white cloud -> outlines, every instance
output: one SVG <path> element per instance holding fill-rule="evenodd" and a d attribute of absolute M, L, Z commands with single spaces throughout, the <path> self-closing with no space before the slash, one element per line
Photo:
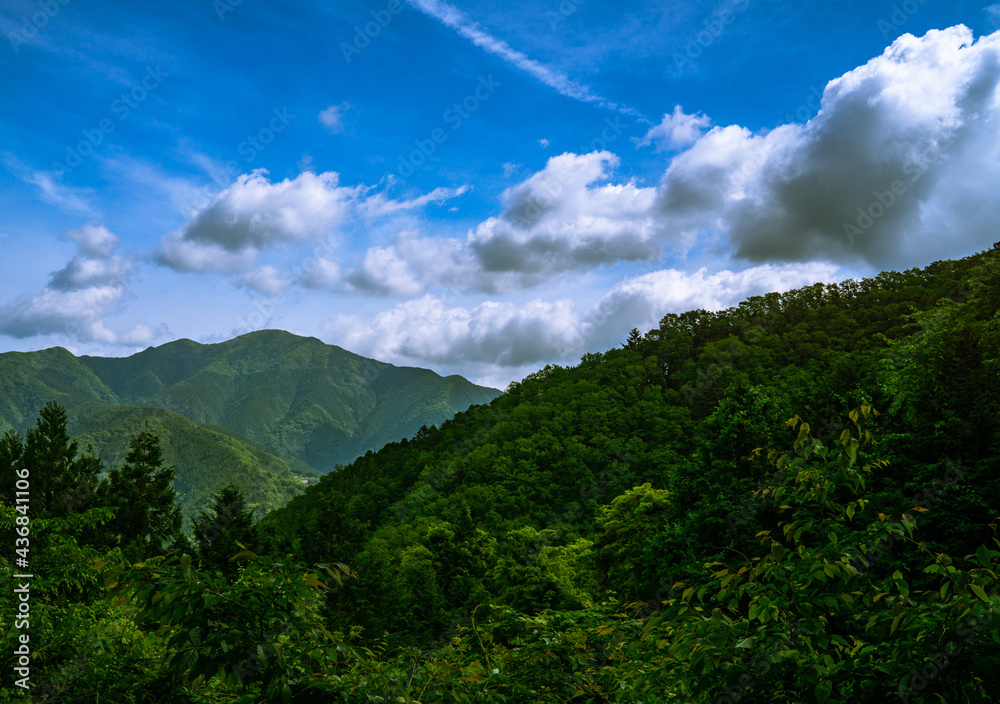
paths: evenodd
<path fill-rule="evenodd" d="M 345 111 L 350 107 L 348 103 L 340 103 L 342 104 L 331 105 L 320 112 L 318 116 L 319 122 L 325 126 L 331 133 L 336 134 L 342 133 L 345 129 L 344 116 Z"/>
<path fill-rule="evenodd" d="M 428 193 L 401 200 L 389 198 L 384 192 L 370 194 L 371 188 L 366 186 L 340 186 L 338 174 L 304 172 L 295 178 L 271 184 L 264 169 L 237 177 L 234 183 L 216 195 L 211 203 L 193 213 L 182 227 L 163 236 L 157 258 L 158 263 L 180 271 L 210 273 L 245 273 L 250 271 L 262 250 L 282 244 L 298 244 L 321 239 L 330 247 L 345 221 L 361 221 L 368 227 L 374 221 L 405 211 L 417 210 L 432 203 L 441 204 L 461 196 L 471 190 L 465 185 L 454 188 L 439 187 Z M 301 274 L 297 281 L 311 287 L 329 288 L 333 280 L 339 280 L 339 272 L 331 278 L 331 267 L 308 264 L 312 269 Z M 252 287 L 258 280 L 259 271 L 244 279 L 240 284 Z M 264 286 L 269 288 L 277 284 L 270 279 Z"/>
<path fill-rule="evenodd" d="M 9 171 L 23 182 L 35 187 L 41 200 L 67 212 L 88 217 L 95 217 L 98 213 L 89 200 L 93 193 L 90 189 L 73 187 L 63 184 L 56 172 L 34 170 L 11 152 L 1 151 L 0 160 Z"/>
<path fill-rule="evenodd" d="M 737 305 L 748 297 L 769 292 L 784 292 L 816 283 L 836 281 L 838 266 L 826 263 L 777 265 L 769 264 L 738 271 L 723 270 L 710 275 L 705 267 L 691 274 L 674 269 L 657 271 L 624 281 L 609 292 L 583 316 L 580 328 L 588 349 L 604 349 L 617 345 L 634 326 L 644 331 L 656 327 L 665 315 L 699 309 L 718 311 Z"/>
<path fill-rule="evenodd" d="M 331 289 L 336 287 L 340 284 L 342 279 L 339 265 L 335 262 L 322 257 L 317 257 L 307 262 L 297 280 L 300 285 L 312 289 Z"/>
<path fill-rule="evenodd" d="M 673 159 L 662 181 L 659 199 L 660 217 L 668 230 L 691 233 L 706 227 L 729 236 L 735 255 L 754 262 L 821 260 L 864 263 L 879 268 L 913 266 L 989 246 L 995 239 L 1000 203 L 994 195 L 1000 190 L 1000 67 L 995 58 L 1000 48 L 1000 32 L 974 42 L 971 31 L 960 26 L 919 37 L 903 35 L 879 57 L 833 81 L 825 89 L 820 113 L 806 124 L 787 124 L 768 133 L 755 134 L 738 126 L 713 128 L 688 150 Z"/>
<path fill-rule="evenodd" d="M 542 138 L 538 140 L 539 145 L 544 149 L 548 148 L 550 144 L 549 140 L 545 138 Z"/>
<path fill-rule="evenodd" d="M 467 285 L 475 275 L 477 268 L 471 254 L 461 241 L 447 238 L 429 238 L 404 230 L 387 247 L 375 246 L 367 251 L 360 266 L 348 272 L 345 278 L 355 290 L 371 293 L 412 296 L 443 286 Z"/>
<path fill-rule="evenodd" d="M 265 295 L 274 295 L 283 291 L 291 285 L 291 281 L 284 279 L 279 269 L 270 265 L 266 265 L 243 275 L 239 280 L 239 285 Z"/>
<path fill-rule="evenodd" d="M 609 171 L 619 160 L 607 151 L 585 155 L 564 154 L 550 159 L 545 168 L 502 193 L 503 213 L 475 226 L 464 242 L 446 237 L 422 237 L 403 230 L 389 245 L 369 248 L 359 266 L 345 274 L 345 279 L 357 290 L 379 294 L 418 295 L 446 285 L 492 292 L 535 285 L 564 271 L 590 268 L 619 261 L 655 258 L 660 249 L 655 212 L 656 189 L 617 184 L 596 185 L 609 177 Z M 358 209 L 378 216 L 435 200 L 439 190 L 412 201 L 390 201 L 381 196 L 372 197 Z M 464 191 L 440 193 L 442 199 Z"/>
<path fill-rule="evenodd" d="M 536 301 L 521 306 L 511 303 L 487 302 L 470 309 L 462 307 L 449 308 L 441 297 L 425 296 L 398 305 L 372 317 L 337 315 L 326 324 L 325 333 L 340 344 L 382 360 L 397 362 L 419 362 L 423 364 L 449 364 L 457 362 L 514 367 L 550 359 L 553 350 L 575 340 L 577 319 L 569 301 L 546 302 Z"/>
<path fill-rule="evenodd" d="M 383 193 L 378 193 L 357 204 L 357 211 L 359 215 L 370 221 L 379 218 L 401 211 L 420 208 L 430 203 L 440 204 L 452 199 L 459 197 L 470 190 L 469 186 L 464 185 L 457 188 L 451 188 L 439 187 L 427 194 L 406 200 L 396 200 L 390 199 Z"/>
<path fill-rule="evenodd" d="M 124 284 L 132 273 L 132 262 L 124 257 L 113 253 L 120 243 L 119 239 L 102 225 L 89 224 L 82 228 L 65 232 L 63 237 L 76 241 L 80 250 L 64 268 L 52 274 L 49 287 L 56 290 L 68 291 L 105 286 L 115 287 Z"/>
<path fill-rule="evenodd" d="M 550 158 L 545 168 L 503 194 L 505 212 L 480 224 L 469 235 L 469 244 L 485 271 L 523 273 L 545 276 L 567 270 L 626 260 L 649 259 L 655 257 L 659 249 L 656 221 L 654 217 L 655 189 L 626 184 L 594 185 L 609 177 L 609 170 L 617 165 L 619 158 L 608 152 L 596 152 L 588 155 L 565 154 Z"/>
<path fill-rule="evenodd" d="M 535 300 L 522 304 L 492 300 L 473 307 L 449 304 L 451 299 L 430 295 L 403 302 L 372 316 L 340 314 L 332 318 L 324 325 L 324 336 L 355 351 L 390 362 L 450 369 L 501 387 L 547 362 L 574 363 L 583 353 L 604 350 L 622 343 L 631 328 L 652 329 L 667 314 L 696 309 L 720 310 L 731 307 L 750 296 L 773 291 L 780 292 L 838 278 L 836 265 L 814 263 L 802 265 L 765 265 L 741 271 L 722 271 L 710 274 L 705 268 L 690 274 L 676 270 L 664 270 L 629 279 L 616 286 L 590 307 L 566 299 L 553 301 Z"/>
<path fill-rule="evenodd" d="M 158 257 L 160 263 L 180 271 L 215 272 L 235 272 L 250 269 L 260 249 L 284 242 L 302 242 L 311 237 L 323 235 L 335 230 L 348 213 L 351 204 L 364 190 L 357 187 L 339 187 L 338 174 L 331 172 L 319 174 L 304 172 L 294 179 L 273 183 L 266 178 L 267 171 L 261 169 L 240 176 L 233 184 L 218 194 L 208 206 L 192 214 L 185 225 L 164 237 Z"/>
<path fill-rule="evenodd" d="M 78 252 L 64 268 L 53 273 L 47 287 L 40 294 L 25 294 L 0 306 L 0 333 L 17 338 L 26 338 L 49 334 L 62 335 L 83 341 L 130 345 L 146 344 L 167 332 L 163 325 L 155 330 L 142 322 L 125 332 L 115 332 L 106 327 L 103 319 L 119 310 L 125 297 L 125 284 L 132 274 L 132 261 L 114 253 L 119 245 L 119 239 L 102 225 L 90 224 L 82 228 L 65 232 L 63 236 L 77 242 Z"/>
<path fill-rule="evenodd" d="M 693 115 L 685 114 L 681 106 L 676 105 L 673 113 L 665 114 L 661 123 L 650 129 L 642 139 L 634 138 L 638 148 L 654 144 L 657 152 L 676 150 L 688 147 L 695 143 L 711 125 L 711 120 L 703 114 Z"/>
<path fill-rule="evenodd" d="M 93 205 L 89 202 L 88 197 L 93 194 L 90 190 L 68 186 L 60 182 L 49 172 L 37 171 L 28 180 L 36 186 L 42 200 L 69 212 L 89 217 L 95 216 L 97 212 Z"/>

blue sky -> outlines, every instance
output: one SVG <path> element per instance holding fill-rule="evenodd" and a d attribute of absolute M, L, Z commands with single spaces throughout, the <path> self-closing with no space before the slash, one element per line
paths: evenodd
<path fill-rule="evenodd" d="M 749 295 L 904 268 L 973 253 L 999 240 L 997 191 L 1000 181 L 1000 4 L 928 1 L 823 3 L 737 0 L 703 3 L 496 0 L 464 4 L 419 0 L 328 3 L 243 0 L 153 3 L 9 0 L 0 9 L 0 350 L 30 350 L 59 345 L 78 353 L 120 356 L 183 337 L 214 343 L 254 329 L 283 328 L 393 363 L 428 367 L 500 387 L 548 363 L 573 364 L 582 353 L 618 345 L 632 327 L 649 330 L 667 312 L 731 306 Z"/>

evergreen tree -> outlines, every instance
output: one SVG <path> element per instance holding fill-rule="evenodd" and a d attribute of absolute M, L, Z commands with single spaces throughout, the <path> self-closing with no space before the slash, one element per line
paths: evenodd
<path fill-rule="evenodd" d="M 13 506 L 15 502 L 15 483 L 17 478 L 13 472 L 21 468 L 21 460 L 24 450 L 21 437 L 14 429 L 8 429 L 0 439 L 0 502 Z"/>
<path fill-rule="evenodd" d="M 128 452 L 121 468 L 112 469 L 107 480 L 101 484 L 102 503 L 116 509 L 115 517 L 109 528 L 115 542 L 129 559 L 136 561 L 155 554 L 176 542 L 181 531 L 182 519 L 174 488 L 175 467 L 163 465 L 163 456 L 157 436 L 146 427 L 130 439 Z"/>
<path fill-rule="evenodd" d="M 229 561 L 231 557 L 242 550 L 238 543 L 251 550 L 255 541 L 254 508 L 247 505 L 247 495 L 240 489 L 231 483 L 214 495 L 212 505 L 208 512 L 201 511 L 193 523 L 194 542 L 203 568 L 219 570 L 228 575 L 234 575 L 238 568 L 237 562 Z"/>
<path fill-rule="evenodd" d="M 626 349 L 639 349 L 643 339 L 642 335 L 637 328 L 633 328 L 630 332 L 627 341 L 622 347 Z"/>
<path fill-rule="evenodd" d="M 78 443 L 68 435 L 66 410 L 55 402 L 50 402 L 41 409 L 35 426 L 27 431 L 21 463 L 29 470 L 32 489 L 32 511 L 40 518 L 63 517 L 83 511 L 94 503 L 94 493 L 98 483 L 98 477 L 103 467 L 101 462 L 89 447 L 86 455 L 78 456 Z"/>

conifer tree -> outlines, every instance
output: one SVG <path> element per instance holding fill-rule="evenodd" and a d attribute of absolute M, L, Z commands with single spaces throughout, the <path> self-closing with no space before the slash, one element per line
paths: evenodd
<path fill-rule="evenodd" d="M 66 409 L 54 402 L 50 402 L 41 409 L 35 426 L 27 431 L 21 463 L 28 469 L 32 488 L 32 510 L 41 518 L 64 517 L 72 513 L 80 513 L 94 503 L 94 494 L 103 465 L 89 447 L 86 455 L 79 456 L 78 443 L 68 436 Z"/>
<path fill-rule="evenodd" d="M 643 338 L 641 333 L 637 328 L 633 328 L 630 332 L 627 341 L 622 347 L 626 349 L 639 349 L 641 343 Z"/>
<path fill-rule="evenodd" d="M 0 439 L 0 501 L 8 505 L 14 505 L 16 476 L 14 472 L 21 468 L 21 459 L 24 451 L 22 439 L 19 433 L 12 429 L 8 429 Z"/>
<path fill-rule="evenodd" d="M 247 505 L 247 494 L 231 483 L 213 496 L 213 503 L 208 512 L 201 511 L 193 523 L 194 542 L 203 568 L 219 570 L 228 575 L 236 574 L 238 563 L 230 561 L 231 557 L 241 551 L 239 543 L 251 550 L 255 541 L 254 508 Z"/>
<path fill-rule="evenodd" d="M 134 561 L 157 554 L 176 541 L 181 531 L 182 519 L 174 488 L 175 467 L 163 465 L 163 455 L 157 436 L 146 427 L 130 439 L 128 452 L 121 467 L 112 469 L 107 480 L 101 486 L 103 504 L 116 509 L 115 518 L 109 526 L 113 539 L 128 558 Z"/>

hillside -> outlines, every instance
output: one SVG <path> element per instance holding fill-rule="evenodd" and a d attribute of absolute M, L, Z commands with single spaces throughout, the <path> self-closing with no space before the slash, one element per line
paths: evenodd
<path fill-rule="evenodd" d="M 76 357 L 61 347 L 30 353 L 0 353 L 0 431 L 9 427 L 23 433 L 46 402 L 55 400 L 67 409 L 71 433 L 90 443 L 107 464 L 120 460 L 128 437 L 148 419 L 161 434 L 166 458 L 177 467 L 177 490 L 187 516 L 205 507 L 211 494 L 231 479 L 248 491 L 252 502 L 267 510 L 284 504 L 307 480 L 390 442 L 412 435 L 422 426 L 438 425 L 457 411 L 492 400 L 499 392 L 475 385 L 457 376 L 443 378 L 428 370 L 397 367 L 364 358 L 318 340 L 276 331 L 261 331 L 209 346 L 182 339 L 123 358 Z"/>
<path fill-rule="evenodd" d="M 667 315 L 652 331 L 633 331 L 621 348 L 584 356 L 574 368 L 549 366 L 510 386 L 504 394 L 332 471 L 259 522 L 216 513 L 219 537 L 163 555 L 164 543 L 133 561 L 95 527 L 122 506 L 115 503 L 32 523 L 32 589 L 45 595 L 31 608 L 52 647 L 38 651 L 38 671 L 77 694 L 118 701 L 183 702 L 510 702 L 649 704 L 653 702 L 844 702 L 876 704 L 893 699 L 973 703 L 999 700 L 1000 639 L 1000 394 L 1000 244 L 979 255 L 866 279 L 753 297 L 730 309 Z M 123 407 L 101 423 L 150 422 L 169 437 L 192 432 L 172 410 Z M 10 488 L 0 502 L 0 524 L 12 530 L 17 519 Z M 32 460 L 57 480 L 58 444 Z M 77 362 L 59 354 L 43 378 L 53 383 Z M 84 374 L 66 381 L 101 390 L 100 376 Z M 9 541 L 0 555 L 9 564 L 20 555 Z M 213 367 L 217 388 L 226 387 L 229 373 Z M 154 692 L 152 698 L 131 699 L 131 691 Z M 12 592 L 0 604 L 14 609 Z"/>
<path fill-rule="evenodd" d="M 181 339 L 123 359 L 83 357 L 78 360 L 123 403 L 166 408 L 197 422 L 222 426 L 272 451 L 295 456 L 322 473 L 386 443 L 413 435 L 422 425 L 436 425 L 470 405 L 490 402 L 499 392 L 478 386 L 458 376 L 443 378 L 428 370 L 398 367 L 370 360 L 312 338 L 304 338 L 280 331 L 261 331 L 209 346 Z"/>
<path fill-rule="evenodd" d="M 938 507 L 922 534 L 929 544 L 956 556 L 975 552 L 991 519 L 1000 513 L 1000 398 L 996 393 L 1000 298 L 1000 246 L 978 256 L 836 285 L 816 285 L 781 294 L 754 297 L 729 310 L 667 315 L 658 327 L 630 340 L 624 349 L 586 355 L 576 368 L 548 367 L 518 383 L 487 407 L 473 408 L 421 437 L 389 446 L 322 480 L 258 526 L 278 554 L 301 541 L 300 554 L 312 560 L 342 559 L 358 571 L 360 586 L 341 595 L 329 617 L 364 624 L 372 639 L 386 632 L 401 642 L 421 643 L 482 603 L 503 603 L 522 610 L 582 608 L 612 589 L 623 601 L 668 594 L 673 583 L 698 578 L 705 562 L 757 549 L 757 531 L 774 527 L 776 512 L 753 508 L 752 493 L 774 471 L 748 459 L 757 447 L 786 447 L 785 421 L 796 414 L 809 422 L 815 437 L 830 444 L 848 426 L 847 413 L 866 403 L 880 410 L 878 454 L 892 464 L 873 481 L 874 503 L 885 514 L 910 508 L 907 499 L 942 476 L 951 462 L 971 466 L 966 485 Z"/>

